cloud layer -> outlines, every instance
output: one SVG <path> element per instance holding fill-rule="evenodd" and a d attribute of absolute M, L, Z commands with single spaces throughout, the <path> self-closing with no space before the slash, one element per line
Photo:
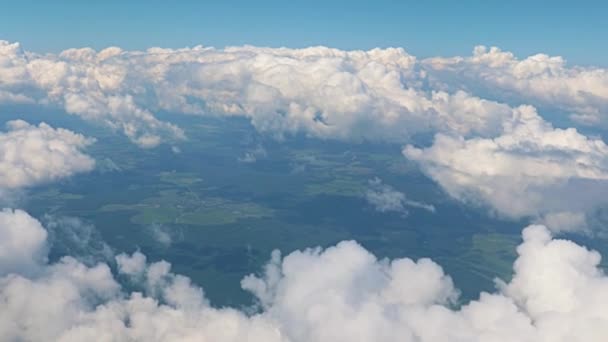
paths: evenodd
<path fill-rule="evenodd" d="M 608 70 L 601 68 L 568 66 L 564 58 L 557 56 L 549 56 L 545 54 L 537 54 L 520 60 L 511 53 L 495 47 L 476 46 L 471 57 L 437 57 L 427 59 L 421 62 L 429 73 L 431 81 L 438 86 L 447 86 L 451 89 L 461 89 L 466 88 L 489 94 L 498 99 L 528 103 L 566 112 L 575 120 L 584 124 L 608 124 Z"/>
<path fill-rule="evenodd" d="M 408 144 L 419 134 L 438 134 L 435 147 L 422 149 L 426 152 L 435 152 L 432 157 L 405 153 L 408 157 L 419 160 L 424 169 L 455 198 L 478 202 L 510 217 L 532 216 L 546 224 L 581 227 L 585 220 L 581 208 L 562 208 L 554 199 L 565 191 L 571 191 L 584 207 L 593 210 L 601 200 L 595 188 L 604 177 L 604 147 L 592 146 L 602 140 L 587 138 L 571 129 L 555 130 L 536 114 L 533 123 L 515 123 L 534 108 L 525 105 L 515 107 L 474 95 L 478 93 L 496 100 L 520 103 L 529 102 L 573 114 L 579 122 L 604 122 L 608 79 L 605 69 L 568 67 L 562 58 L 537 55 L 519 61 L 512 53 L 493 48 L 477 47 L 471 57 L 436 57 L 420 61 L 402 49 L 375 49 L 367 51 L 345 51 L 323 47 L 300 49 L 278 49 L 247 46 L 218 49 L 199 46 L 181 49 L 152 48 L 145 51 L 127 51 L 114 47 L 98 51 L 87 48 L 66 50 L 58 54 L 37 54 L 22 50 L 19 44 L 2 41 L 0 45 L 0 102 L 28 102 L 62 107 L 65 111 L 119 130 L 142 147 L 153 147 L 160 143 L 184 138 L 184 131 L 169 122 L 160 121 L 153 113 L 158 111 L 199 115 L 247 116 L 258 131 L 280 138 L 292 134 L 303 134 L 311 137 L 352 141 L 375 141 Z M 461 158 L 471 163 L 470 167 L 453 165 L 455 158 L 438 150 L 451 148 Z M 538 138 L 563 139 L 561 146 L 536 145 Z M 506 149 L 501 165 L 489 166 L 497 159 L 492 155 Z M 586 139 L 576 157 L 568 139 L 575 145 Z M 255 161 L 257 151 L 246 153 L 242 161 Z M 579 165 L 577 158 L 597 158 Z M 467 142 L 463 149 L 456 147 L 460 138 Z M 498 142 L 497 148 L 488 147 L 483 143 Z M 479 160 L 472 160 L 473 153 L 479 153 Z M 440 171 L 431 165 L 444 165 Z M 515 146 L 528 141 L 530 146 Z M 519 141 L 508 146 L 510 139 Z M 552 170 L 539 171 L 546 166 Z"/>
<path fill-rule="evenodd" d="M 523 231 L 523 242 L 519 247 L 512 280 L 508 283 L 498 282 L 498 292 L 480 294 L 480 298 L 455 309 L 458 291 L 439 265 L 428 259 L 413 260 L 409 259 L 379 260 L 355 242 L 343 242 L 324 250 L 317 248 L 294 252 L 283 258 L 276 251 L 260 276 L 251 275 L 243 279 L 242 286 L 259 298 L 260 310 L 247 312 L 229 308 L 213 308 L 205 298 L 203 290 L 192 284 L 188 278 L 172 273 L 168 262 L 149 263 L 141 252 L 116 256 L 116 274 L 104 263 L 88 267 L 71 257 L 65 257 L 56 263 L 49 264 L 44 260 L 45 230 L 37 221 L 21 211 L 2 211 L 0 215 L 0 234 L 4 245 L 19 246 L 20 259 L 5 253 L 0 254 L 0 301 L 4 304 L 0 314 L 0 336 L 2 340 L 114 341 L 121 340 L 151 341 L 352 341 L 602 341 L 608 334 L 608 317 L 604 305 L 608 300 L 608 278 L 598 267 L 600 255 L 566 240 L 555 240 L 544 226 L 530 226 Z M 119 277 L 128 280 L 137 292 L 127 292 L 119 283 Z M 25 268 L 15 266 L 28 259 L 33 264 Z"/>
<path fill-rule="evenodd" d="M 7 122 L 8 132 L 0 132 L 0 189 L 13 189 L 25 187 L 56 180 L 78 173 L 92 170 L 95 164 L 94 160 L 81 150 L 91 144 L 94 140 L 61 128 L 56 129 L 44 123 L 35 126 L 21 120 Z"/>
<path fill-rule="evenodd" d="M 435 138 L 434 144 L 427 148 L 418 148 L 408 145 L 403 152 L 406 157 L 419 163 L 423 170 L 452 196 L 467 202 L 488 205 L 500 214 L 515 218 L 527 217 L 546 218 L 554 230 L 566 230 L 579 228 L 584 222 L 584 213 L 593 211 L 606 203 L 604 194 L 608 187 L 608 146 L 600 139 L 586 137 L 573 128 L 559 129 L 553 127 L 541 118 L 532 107 L 521 107 L 511 119 L 504 122 L 503 132 L 497 138 L 468 138 L 438 134 Z"/>
<path fill-rule="evenodd" d="M 19 272 L 23 274 L 29 274 L 45 261 L 47 249 L 47 232 L 42 226 L 39 221 L 31 217 L 25 212 L 21 210 L 2 209 L 0 212 L 0 275 L 5 275 L 11 272 Z"/>
<path fill-rule="evenodd" d="M 164 141 L 184 139 L 184 132 L 172 123 L 159 120 L 153 113 L 160 111 L 179 113 L 246 116 L 259 131 L 276 136 L 299 133 L 322 138 L 405 142 L 414 134 L 422 132 L 450 132 L 488 136 L 496 133 L 503 118 L 511 116 L 511 109 L 502 103 L 482 99 L 486 97 L 500 101 L 532 104 L 565 112 L 580 123 L 605 123 L 608 106 L 608 71 L 600 68 L 568 67 L 563 58 L 539 54 L 520 60 L 511 53 L 496 48 L 476 47 L 471 57 L 436 57 L 420 61 L 400 48 L 374 49 L 367 51 L 345 51 L 323 47 L 299 49 L 278 49 L 247 46 L 218 49 L 200 46 L 180 49 L 151 48 L 145 51 L 126 51 L 114 46 L 97 52 L 89 48 L 70 49 L 57 54 L 37 54 L 23 50 L 19 44 L 0 40 L 0 103 L 35 103 L 60 107 L 69 113 L 102 123 L 122 132 L 141 147 L 152 147 Z"/>
<path fill-rule="evenodd" d="M 362 140 L 404 142 L 416 133 L 432 131 L 450 131 L 465 135 L 473 133 L 484 135 L 495 133 L 500 126 L 501 117 L 510 116 L 511 109 L 506 105 L 481 99 L 463 91 L 446 92 L 429 87 L 425 72 L 415 58 L 401 49 L 375 49 L 368 51 L 344 51 L 322 47 L 299 49 L 275 49 L 246 46 L 221 49 L 198 47 L 172 50 L 155 48 L 144 51 L 126 51 L 113 47 L 98 52 L 88 48 L 66 50 L 58 54 L 40 55 L 25 51 L 16 43 L 0 41 L 0 102 L 28 102 L 61 107 L 67 112 L 89 120 L 100 122 L 122 132 L 141 147 L 152 147 L 163 141 L 182 139 L 184 131 L 170 123 L 158 120 L 153 113 L 159 111 L 179 113 L 246 116 L 258 130 L 277 137 L 300 133 L 315 137 L 358 141 Z"/>

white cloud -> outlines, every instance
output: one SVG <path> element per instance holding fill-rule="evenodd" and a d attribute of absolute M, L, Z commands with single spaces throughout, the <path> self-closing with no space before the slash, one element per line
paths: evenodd
<path fill-rule="evenodd" d="M 492 94 L 496 98 L 504 100 L 508 99 L 522 101 L 554 109 L 558 109 L 572 114 L 572 118 L 581 123 L 593 124 L 608 123 L 606 115 L 608 108 L 608 70 L 595 67 L 569 67 L 563 57 L 538 54 L 520 60 L 511 53 L 494 47 L 476 46 L 471 57 L 430 58 L 420 62 L 430 74 L 430 78 L 439 84 L 448 84 L 450 89 L 460 89 L 467 88 Z"/>
<path fill-rule="evenodd" d="M 93 170 L 95 163 L 93 159 L 81 151 L 86 147 L 91 144 L 93 140 L 65 129 L 59 128 L 55 129 L 44 123 L 37 126 L 31 125 L 24 121 L 8 121 L 7 125 L 8 131 L 0 134 L 0 188 L 11 189 L 26 187 L 67 177 L 77 173 Z"/>
<path fill-rule="evenodd" d="M 67 50 L 57 54 L 39 55 L 22 50 L 19 44 L 0 41 L 0 76 L 4 76 L 0 89 L 9 98 L 25 97 L 42 105 L 60 106 L 66 111 L 88 120 L 97 121 L 122 132 L 142 147 L 152 147 L 162 142 L 184 138 L 183 130 L 169 123 L 158 120 L 153 113 L 160 110 L 176 113 L 234 115 L 248 117 L 257 130 L 279 137 L 300 133 L 315 137 L 358 141 L 362 140 L 404 142 L 414 134 L 422 132 L 447 131 L 463 134 L 494 134 L 500 127 L 501 117 L 510 116 L 511 110 L 508 106 L 476 97 L 462 91 L 446 92 L 436 89 L 426 89 L 425 72 L 419 68 L 416 58 L 401 49 L 375 49 L 367 51 L 344 51 L 323 47 L 300 49 L 275 49 L 246 46 L 221 49 L 198 47 L 172 50 L 155 48 L 144 51 L 127 51 L 111 48 L 97 52 L 89 48 Z"/>
<path fill-rule="evenodd" d="M 161 112 L 247 116 L 258 130 L 278 137 L 300 133 L 313 137 L 360 141 L 365 140 L 405 143 L 414 134 L 422 132 L 438 132 L 488 136 L 498 134 L 503 118 L 511 116 L 512 109 L 506 105 L 483 99 L 489 95 L 501 101 L 532 104 L 568 112 L 580 122 L 606 122 L 604 114 L 608 108 L 608 71 L 600 68 L 567 67 L 563 58 L 539 54 L 520 60 L 511 53 L 495 48 L 476 47 L 472 57 L 435 57 L 420 61 L 402 49 L 374 49 L 367 51 L 345 51 L 323 47 L 299 49 L 278 49 L 247 46 L 218 49 L 199 46 L 193 48 L 173 49 L 152 48 L 145 51 L 126 51 L 113 47 L 99 51 L 88 48 L 66 50 L 58 54 L 36 54 L 23 50 L 19 44 L 0 41 L 0 103 L 29 102 L 61 107 L 66 111 L 88 120 L 97 121 L 122 132 L 141 147 L 152 147 L 162 142 L 183 139 L 185 134 L 179 127 L 157 118 L 153 113 Z"/>
<path fill-rule="evenodd" d="M 0 212 L 0 277 L 12 272 L 19 272 L 28 274 L 45 260 L 47 249 L 47 232 L 37 220 L 33 218 L 23 211 L 19 210 L 3 209 Z"/>
<path fill-rule="evenodd" d="M 23 188 L 68 177 L 75 174 L 92 170 L 96 162 L 91 157 L 83 153 L 83 149 L 95 141 L 60 127 L 56 129 L 42 122 L 36 126 L 20 120 L 6 122 L 7 132 L 0 132 L 0 199 L 2 203 L 11 202 L 14 194 Z M 39 222 L 23 211 L 5 208 L 0 211 L 0 276 L 10 271 L 18 271 L 28 274 L 45 260 L 49 245 L 47 241 L 47 230 L 43 229 Z M 65 219 L 49 220 L 52 240 L 57 234 L 62 236 L 61 243 L 67 246 L 78 246 L 90 255 L 92 227 L 81 224 L 78 219 Z"/>
<path fill-rule="evenodd" d="M 0 314 L 0 336 L 1 340 L 64 341 L 101 340 L 170 341 L 196 340 L 213 341 L 415 341 L 427 342 L 448 341 L 603 341 L 608 334 L 608 317 L 604 304 L 608 299 L 608 277 L 598 268 L 600 255 L 570 241 L 553 239 L 545 226 L 531 226 L 525 229 L 514 267 L 514 276 L 509 283 L 500 282 L 496 293 L 482 293 L 479 298 L 455 310 L 452 306 L 458 295 L 449 276 L 445 275 L 440 266 L 428 259 L 379 260 L 355 242 L 343 242 L 324 250 L 317 248 L 294 252 L 283 258 L 276 251 L 261 277 L 247 276 L 241 284 L 261 301 L 259 312 L 251 313 L 229 308 L 213 308 L 205 298 L 202 289 L 192 284 L 188 278 L 172 273 L 167 262 L 149 263 L 142 253 L 117 255 L 118 272 L 128 277 L 141 292 L 126 293 L 106 264 L 87 266 L 68 256 L 51 265 L 39 258 L 45 238 L 29 239 L 33 230 L 43 235 L 44 230 L 36 220 L 19 211 L 4 211 L 0 230 L 3 244 L 20 245 L 19 251 L 40 267 L 35 274 L 25 274 L 21 268 L 11 268 L 14 272 L 0 276 L 0 301 L 4 304 Z M 0 265 L 19 263 L 11 254 L 0 254 Z M 30 239 L 36 243 L 18 243 Z"/>
<path fill-rule="evenodd" d="M 383 184 L 382 180 L 377 177 L 369 181 L 369 189 L 366 191 L 365 196 L 366 200 L 377 210 L 381 212 L 387 212 L 391 211 L 398 212 L 407 213 L 406 207 L 411 207 L 423 209 L 431 212 L 435 212 L 435 207 L 432 205 L 408 199 L 405 194 L 396 190 L 389 185 Z"/>
<path fill-rule="evenodd" d="M 572 128 L 558 130 L 539 117 L 533 108 L 523 106 L 518 109 L 513 117 L 504 123 L 504 132 L 494 139 L 457 137 L 438 134 L 432 146 L 420 149 L 409 145 L 403 150 L 406 157 L 419 163 L 425 173 L 435 180 L 452 196 L 463 201 L 488 205 L 500 214 L 515 218 L 548 216 L 552 229 L 563 230 L 572 228 L 572 217 L 580 218 L 583 213 L 592 211 L 605 203 L 605 192 L 608 188 L 608 146 L 600 139 L 588 138 Z M 561 212 L 570 212 L 570 215 L 555 215 Z"/>
<path fill-rule="evenodd" d="M 168 247 L 172 245 L 173 239 L 171 230 L 170 230 L 163 226 L 158 224 L 154 224 L 149 227 L 150 233 L 153 239 L 158 242 L 161 246 Z"/>

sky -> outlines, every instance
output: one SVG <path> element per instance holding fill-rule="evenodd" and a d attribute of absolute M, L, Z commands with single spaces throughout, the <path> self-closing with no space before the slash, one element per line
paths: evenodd
<path fill-rule="evenodd" d="M 523 57 L 540 52 L 566 57 L 570 64 L 604 66 L 608 65 L 608 47 L 601 42 L 608 36 L 608 25 L 605 19 L 608 5 L 601 1 L 577 1 L 577 7 L 568 1 L 389 1 L 175 1 L 63 1 L 0 1 L 4 9 L 0 15 L 0 39 L 21 42 L 27 50 L 39 52 L 57 52 L 67 48 L 88 46 L 98 49 L 113 45 L 132 50 L 158 46 L 174 48 L 199 45 L 221 47 L 247 44 L 261 46 L 297 48 L 316 45 L 323 45 L 347 50 L 380 47 L 402 47 L 418 57 L 458 55 L 469 55 L 475 45 L 497 46 Z"/>

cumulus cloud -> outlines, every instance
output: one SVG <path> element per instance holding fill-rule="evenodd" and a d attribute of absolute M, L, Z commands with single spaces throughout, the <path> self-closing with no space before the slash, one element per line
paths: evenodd
<path fill-rule="evenodd" d="M 300 49 L 276 49 L 247 46 L 217 49 L 198 46 L 193 48 L 173 49 L 152 48 L 145 51 L 125 51 L 115 47 L 97 51 L 87 48 L 66 50 L 58 54 L 40 55 L 23 50 L 18 43 L 0 42 L 0 89 L 7 98 L 18 98 L 43 105 L 59 106 L 67 112 L 89 120 L 96 121 L 123 132 L 134 142 L 144 147 L 152 147 L 162 142 L 184 138 L 184 132 L 173 124 L 157 119 L 153 113 L 158 111 L 197 114 L 235 115 L 249 118 L 256 129 L 280 138 L 287 134 L 301 133 L 315 137 L 359 141 L 363 140 L 405 142 L 414 134 L 431 131 L 454 131 L 460 134 L 493 134 L 500 128 L 501 118 L 510 115 L 511 109 L 506 105 L 488 101 L 459 90 L 450 93 L 437 89 L 429 89 L 425 74 L 415 57 L 400 49 L 374 49 L 367 51 L 344 51 L 323 47 Z"/>
<path fill-rule="evenodd" d="M 163 261 L 150 263 L 141 252 L 117 255 L 115 272 L 105 263 L 88 266 L 68 256 L 55 263 L 46 262 L 42 253 L 45 239 L 44 228 L 34 219 L 19 211 L 5 211 L 0 214 L 0 243 L 19 246 L 22 259 L 7 253 L 0 254 L 0 265 L 5 265 L 0 277 L 0 301 L 4 304 L 0 314 L 0 339 L 5 340 L 59 341 L 104 340 L 167 341 L 196 340 L 215 341 L 490 341 L 603 341 L 608 334 L 608 317 L 604 305 L 608 298 L 608 277 L 599 269 L 600 255 L 570 241 L 554 239 L 548 229 L 539 225 L 527 227 L 523 232 L 523 242 L 517 249 L 518 257 L 514 264 L 512 280 L 507 283 L 498 280 L 498 290 L 493 293 L 481 293 L 479 298 L 456 308 L 458 291 L 439 265 L 428 259 L 378 259 L 355 242 L 346 241 L 325 249 L 316 248 L 293 252 L 283 258 L 277 250 L 261 275 L 249 275 L 242 280 L 242 287 L 255 295 L 260 305 L 258 310 L 247 312 L 230 308 L 215 308 L 205 299 L 204 292 L 186 277 L 171 272 L 171 265 Z M 14 265 L 27 258 L 38 266 L 36 273 L 28 274 Z M 127 277 L 135 292 L 129 292 L 120 285 L 120 277 Z M 37 232 L 38 237 L 32 238 L 32 232 Z"/>
<path fill-rule="evenodd" d="M 553 238 L 551 232 L 585 227 L 588 212 L 605 203 L 607 148 L 601 139 L 585 137 L 575 129 L 557 129 L 541 118 L 531 106 L 512 107 L 477 97 L 450 82 L 459 77 L 457 70 L 473 70 L 482 88 L 489 84 L 542 103 L 575 112 L 575 118 L 597 122 L 605 105 L 603 69 L 566 68 L 561 59 L 538 56 L 522 61 L 495 49 L 477 49 L 473 58 L 431 59 L 421 62 L 401 49 L 375 49 L 368 51 L 343 51 L 321 47 L 302 49 L 276 49 L 252 47 L 165 49 L 155 48 L 143 51 L 72 49 L 56 54 L 40 55 L 25 51 L 18 44 L 1 41 L 0 46 L 0 102 L 61 106 L 67 112 L 121 131 L 139 146 L 148 147 L 185 138 L 182 129 L 156 118 L 155 111 L 244 116 L 259 130 L 281 138 L 288 134 L 356 141 L 365 140 L 406 143 L 417 133 L 437 133 L 431 147 L 406 146 L 403 153 L 455 198 L 491 207 L 497 213 L 514 218 L 529 217 L 550 227 L 535 225 L 525 228 L 510 282 L 497 281 L 497 289 L 459 307 L 457 288 L 439 265 L 429 259 L 379 259 L 352 240 L 325 249 L 312 248 L 282 256 L 276 250 L 260 275 L 245 276 L 240 285 L 255 296 L 259 305 L 245 310 L 212 307 L 202 289 L 183 276 L 173 273 L 169 262 L 149 262 L 143 253 L 122 254 L 107 263 L 78 257 L 92 245 L 75 243 L 92 236 L 79 220 L 48 220 L 49 231 L 23 210 L 0 210 L 0 340 L 65 341 L 100 340 L 180 341 L 187 340 L 218 341 L 604 341 L 608 335 L 608 278 L 599 267 L 601 256 L 572 242 Z M 93 141 L 67 130 L 13 120 L 0 136 L 0 188 L 16 189 L 54 180 L 92 169 L 95 162 L 81 151 Z M 367 199 L 379 209 L 403 211 L 408 206 L 433 207 L 413 201 L 378 179 L 371 181 Z M 48 250 L 59 232 L 69 237 L 68 255 L 55 262 L 48 262 Z"/>
<path fill-rule="evenodd" d="M 465 87 L 490 94 L 500 100 L 517 100 L 570 113 L 572 118 L 581 123 L 591 124 L 608 123 L 606 115 L 608 108 L 608 70 L 596 67 L 586 67 L 568 66 L 564 58 L 557 56 L 549 56 L 545 54 L 537 54 L 521 60 L 508 51 L 503 51 L 496 47 L 476 46 L 471 57 L 437 57 L 426 59 L 421 63 L 430 75 L 430 79 L 438 84 L 448 85 L 452 89 L 461 89 Z"/>
<path fill-rule="evenodd" d="M 593 121 L 600 120 L 606 106 L 606 70 L 567 67 L 562 58 L 537 55 L 520 61 L 510 53 L 478 46 L 472 57 L 432 58 L 419 61 L 402 49 L 374 49 L 367 51 L 345 51 L 323 47 L 299 49 L 277 49 L 246 46 L 221 49 L 202 47 L 175 49 L 152 48 L 145 51 L 125 51 L 115 47 L 97 51 L 88 48 L 67 50 L 57 54 L 40 55 L 23 50 L 19 44 L 2 41 L 0 45 L 0 90 L 5 98 L 61 106 L 68 112 L 122 131 L 133 141 L 143 147 L 152 147 L 162 142 L 184 138 L 181 128 L 155 118 L 154 112 L 241 116 L 248 118 L 257 130 L 281 138 L 288 134 L 303 134 L 310 137 L 356 141 L 377 141 L 407 144 L 413 142 L 412 137 L 422 133 L 438 134 L 435 146 L 424 151 L 435 151 L 434 161 L 416 154 L 413 148 L 406 149 L 413 159 L 420 159 L 422 167 L 454 197 L 490 204 L 497 212 L 513 217 L 534 216 L 535 220 L 557 226 L 556 221 L 564 221 L 563 226 L 581 226 L 570 221 L 599 202 L 604 169 L 603 148 L 599 139 L 588 139 L 572 129 L 558 130 L 534 123 L 514 124 L 513 118 L 523 117 L 521 111 L 532 111 L 531 107 L 514 107 L 477 97 L 475 93 L 488 94 L 490 89 L 498 89 L 500 101 L 511 95 L 543 105 L 552 105 Z M 478 166 L 434 166 L 451 163 L 456 158 L 438 150 L 459 145 L 459 136 L 465 145 L 460 154 L 461 161 L 471 159 L 470 153 L 484 153 L 485 162 Z M 587 155 L 580 164 L 571 147 L 551 146 L 533 141 L 536 133 L 551 139 L 572 139 L 575 145 L 583 140 L 580 152 Z M 528 163 L 525 170 L 515 170 L 504 163 L 490 167 L 491 154 L 505 148 L 509 149 L 503 162 Z M 559 199 L 567 190 L 581 195 L 574 208 L 567 208 Z M 240 161 L 253 162 L 263 155 L 264 150 L 256 149 L 243 154 Z M 531 146 L 509 146 L 509 139 L 521 140 Z M 540 167 L 551 167 L 546 177 L 540 175 Z M 488 148 L 485 143 L 499 143 L 496 149 Z M 30 178 L 35 175 L 18 176 L 14 171 L 12 177 Z M 599 158 L 597 162 L 585 158 Z"/>
<path fill-rule="evenodd" d="M 12 272 L 19 272 L 28 274 L 45 260 L 47 249 L 47 232 L 42 226 L 39 221 L 31 217 L 25 212 L 20 210 L 2 209 L 0 212 L 0 277 Z"/>
<path fill-rule="evenodd" d="M 410 207 L 422 209 L 432 212 L 435 212 L 435 206 L 421 202 L 408 199 L 405 194 L 396 190 L 391 185 L 383 184 L 382 180 L 377 177 L 369 181 L 369 189 L 366 191 L 365 196 L 366 200 L 377 210 L 381 212 L 387 212 L 392 211 L 407 214 L 406 207 Z"/>
<path fill-rule="evenodd" d="M 182 152 L 180 148 L 177 146 L 173 146 L 172 145 L 171 150 L 174 154 L 180 154 Z"/>
<path fill-rule="evenodd" d="M 74 174 L 92 170 L 95 164 L 94 159 L 83 153 L 83 149 L 94 142 L 94 140 L 65 129 L 52 127 L 44 123 L 33 125 L 21 120 L 6 122 L 7 132 L 0 132 L 0 203 L 12 202 L 11 198 L 15 192 L 23 188 L 68 177 Z M 50 245 L 47 240 L 48 231 L 43 229 L 39 222 L 23 211 L 5 208 L 0 211 L 0 275 L 12 271 L 30 272 L 45 259 Z M 81 224 L 77 219 L 48 220 L 52 241 L 56 235 L 62 235 L 61 243 L 80 245 L 87 245 L 93 228 Z M 84 234 L 75 234 L 82 231 Z"/>
<path fill-rule="evenodd" d="M 419 163 L 424 172 L 441 185 L 451 196 L 467 202 L 488 205 L 500 214 L 515 218 L 532 217 L 544 219 L 554 230 L 568 230 L 580 225 L 584 213 L 591 211 L 606 203 L 604 193 L 608 188 L 608 146 L 600 139 L 586 137 L 573 128 L 557 129 L 539 117 L 533 107 L 521 106 L 510 120 L 505 121 L 502 134 L 495 138 L 467 138 L 437 134 L 433 145 L 427 148 L 418 148 L 408 145 L 403 152 L 406 157 Z"/>
<path fill-rule="evenodd" d="M 138 105 L 136 98 L 137 88 L 130 92 L 125 90 L 132 84 L 126 84 L 127 70 L 129 66 L 122 62 L 108 63 L 107 60 L 120 55 L 121 49 L 110 48 L 97 52 L 91 49 L 69 49 L 57 55 L 40 55 L 24 51 L 19 44 L 0 41 L 0 89 L 5 95 L 0 98 L 7 98 L 13 102 L 34 102 L 44 105 L 60 106 L 68 113 L 78 115 L 88 120 L 101 122 L 114 129 L 122 131 L 133 141 L 143 147 L 154 147 L 160 142 L 163 135 L 179 138 L 183 138 L 183 131 L 171 124 L 160 121 L 144 106 Z"/>
<path fill-rule="evenodd" d="M 9 121 L 6 125 L 9 131 L 0 133 L 0 188 L 9 189 L 15 189 L 30 186 L 63 178 L 79 173 L 92 170 L 95 164 L 93 159 L 81 151 L 94 141 L 93 140 L 65 129 L 59 128 L 55 129 L 44 123 L 35 126 L 21 120 Z"/>
<path fill-rule="evenodd" d="M 245 116 L 260 131 L 277 137 L 300 133 L 314 137 L 353 140 L 408 142 L 412 135 L 422 132 L 438 132 L 490 136 L 499 132 L 502 119 L 512 115 L 510 106 L 481 98 L 487 96 L 502 101 L 532 104 L 568 112 L 579 122 L 605 122 L 604 114 L 608 108 L 608 71 L 600 68 L 568 67 L 563 58 L 539 54 L 520 60 L 511 53 L 496 48 L 476 47 L 472 57 L 434 57 L 420 61 L 402 49 L 393 48 L 364 51 L 345 51 L 323 47 L 296 49 L 245 46 L 220 49 L 200 46 L 180 49 L 153 48 L 143 51 L 126 51 L 114 46 L 97 52 L 91 48 L 69 49 L 57 54 L 38 54 L 26 51 L 18 44 L 0 40 L 0 103 L 26 102 L 61 107 L 67 112 L 121 131 L 141 147 L 152 147 L 164 141 L 173 141 L 185 138 L 182 129 L 155 116 L 156 112 Z"/>

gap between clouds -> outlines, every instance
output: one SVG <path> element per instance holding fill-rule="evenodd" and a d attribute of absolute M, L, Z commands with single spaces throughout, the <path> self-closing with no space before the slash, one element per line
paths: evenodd
<path fill-rule="evenodd" d="M 27 187 L 68 177 L 74 174 L 92 170 L 95 165 L 95 160 L 81 151 L 88 146 L 95 140 L 62 128 L 56 129 L 44 123 L 34 126 L 22 120 L 16 120 L 6 122 L 7 132 L 0 132 L 0 189 L 9 190 Z"/>
<path fill-rule="evenodd" d="M 159 111 L 200 115 L 226 115 L 247 117 L 258 131 L 279 138 L 292 134 L 304 134 L 313 138 L 413 144 L 412 137 L 422 133 L 437 135 L 434 147 L 419 148 L 420 154 L 406 146 L 406 157 L 418 160 L 429 176 L 437 181 L 454 198 L 480 204 L 500 214 L 515 218 L 532 217 L 560 230 L 586 226 L 585 216 L 605 203 L 596 190 L 605 188 L 606 152 L 600 139 L 589 139 L 572 129 L 558 130 L 535 113 L 535 123 L 518 123 L 517 135 L 505 128 L 535 109 L 528 106 L 514 107 L 474 95 L 495 88 L 506 95 L 497 99 L 520 103 L 529 101 L 584 117 L 586 122 L 604 122 L 608 87 L 608 72 L 598 68 L 568 67 L 563 58 L 538 55 L 519 60 L 512 54 L 494 48 L 476 47 L 472 57 L 436 57 L 420 61 L 402 49 L 389 48 L 364 51 L 345 51 L 323 47 L 296 49 L 245 46 L 220 49 L 199 46 L 180 49 L 151 48 L 145 51 L 125 51 L 114 46 L 98 52 L 89 48 L 66 50 L 58 54 L 35 54 L 22 49 L 19 44 L 0 41 L 0 102 L 28 102 L 61 107 L 67 112 L 121 131 L 141 147 L 153 147 L 164 141 L 171 142 L 186 138 L 178 126 L 157 119 L 153 113 Z M 467 146 L 452 156 L 438 151 L 460 140 L 467 141 Z M 566 202 L 558 203 L 565 190 L 574 193 L 577 208 L 565 208 Z M 539 144 L 534 140 L 549 137 L 562 140 L 561 144 Z M 583 149 L 571 149 L 567 143 L 577 144 L 586 139 Z M 451 163 L 471 163 L 471 167 L 444 167 Z M 243 157 L 242 161 L 253 161 L 257 156 L 252 152 Z M 484 143 L 499 142 L 499 148 L 486 148 Z M 444 158 L 431 163 L 429 158 Z M 434 152 L 433 157 L 421 155 Z"/>
<path fill-rule="evenodd" d="M 512 110 L 509 106 L 480 98 L 460 90 L 448 92 L 430 87 L 423 64 L 402 49 L 375 49 L 367 51 L 344 51 L 323 47 L 300 49 L 273 49 L 248 46 L 217 49 L 198 46 L 193 48 L 173 49 L 152 48 L 145 51 L 125 51 L 113 46 L 98 52 L 88 48 L 66 50 L 58 54 L 35 54 L 22 49 L 19 44 L 0 41 L 0 91 L 2 102 L 28 102 L 60 107 L 67 112 L 121 131 L 141 147 L 153 147 L 164 141 L 173 141 L 185 138 L 183 130 L 171 123 L 158 120 L 153 113 L 160 111 L 201 115 L 234 115 L 248 117 L 258 131 L 280 138 L 288 134 L 301 134 L 326 139 L 383 141 L 404 143 L 417 133 L 442 131 L 486 136 L 496 134 L 503 117 L 509 117 Z"/>
<path fill-rule="evenodd" d="M 293 341 L 557 341 L 601 341 L 608 335 L 606 314 L 603 303 L 608 302 L 608 279 L 599 267 L 601 256 L 569 241 L 554 239 L 547 228 L 541 225 L 526 227 L 514 266 L 514 277 L 507 283 L 498 280 L 496 293 L 481 293 L 479 299 L 455 309 L 458 291 L 439 265 L 428 259 L 379 260 L 355 242 L 346 241 L 324 250 L 317 248 L 294 252 L 283 258 L 276 251 L 261 275 L 245 277 L 240 284 L 260 301 L 258 311 L 211 307 L 203 292 L 186 277 L 172 273 L 170 264 L 164 261 L 149 263 L 142 253 L 121 254 L 115 257 L 116 270 L 106 263 L 87 265 L 72 256 L 66 256 L 54 263 L 48 263 L 49 234 L 39 221 L 20 210 L 5 209 L 0 212 L 0 302 L 4 303 L 0 315 L 0 338 L 8 340 L 126 340 Z M 86 170 L 93 164 L 81 162 L 89 158 L 80 151 L 87 145 L 84 137 L 43 124 L 36 127 L 19 120 L 8 125 L 11 130 L 3 135 L 25 140 L 21 145 L 37 147 L 25 151 L 39 152 L 38 147 L 60 146 L 40 154 L 40 172 L 26 173 L 17 183 L 5 183 L 14 188 L 55 180 Z M 505 158 L 513 158 L 513 150 L 558 149 L 562 158 L 564 146 L 575 156 L 579 153 L 603 153 L 603 143 L 581 136 L 574 130 L 555 130 L 530 109 L 519 113 L 494 143 L 504 150 Z M 566 154 L 567 175 L 603 176 L 593 168 L 596 159 L 578 158 L 576 163 L 569 163 L 570 154 Z M 67 171 L 56 174 L 51 160 L 58 159 L 67 162 Z M 530 182 L 535 175 L 524 170 L 515 178 Z M 139 290 L 130 293 L 120 285 L 122 278 Z M 516 139 L 522 132 L 542 138 L 529 141 Z M 28 165 L 6 157 L 19 172 Z M 406 147 L 406 153 L 421 154 L 415 147 Z M 484 147 L 493 144 L 476 137 Z M 552 175 L 559 179 L 564 173 L 555 171 Z M 556 180 L 548 179 L 548 189 Z M 65 224 L 50 220 L 49 225 Z M 459 160 L 457 151 L 449 153 Z"/>

